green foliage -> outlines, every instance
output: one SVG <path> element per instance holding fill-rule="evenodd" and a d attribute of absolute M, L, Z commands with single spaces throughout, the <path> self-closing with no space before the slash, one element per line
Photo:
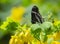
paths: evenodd
<path fill-rule="evenodd" d="M 40 34 L 41 30 L 39 25 L 37 24 L 33 24 L 31 27 L 31 32 L 36 39 L 40 40 Z"/>
<path fill-rule="evenodd" d="M 12 30 L 17 30 L 18 24 L 14 22 L 12 22 L 8 24 L 6 28 L 8 29 L 6 30 L 14 31 Z"/>

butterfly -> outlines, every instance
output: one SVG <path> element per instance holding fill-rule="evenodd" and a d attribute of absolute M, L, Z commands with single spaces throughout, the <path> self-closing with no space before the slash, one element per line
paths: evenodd
<path fill-rule="evenodd" d="M 43 19 L 40 13 L 39 14 L 39 10 L 37 6 L 33 6 L 32 8 L 31 15 L 31 23 L 34 24 L 37 22 L 39 23 L 43 23 Z"/>

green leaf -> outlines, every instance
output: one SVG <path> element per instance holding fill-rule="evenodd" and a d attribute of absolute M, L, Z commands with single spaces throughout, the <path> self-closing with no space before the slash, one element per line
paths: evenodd
<path fill-rule="evenodd" d="M 16 29 L 17 31 L 18 23 L 14 22 L 10 22 L 8 26 L 7 24 L 6 30 L 7 28 L 7 31 L 12 32 L 14 32 Z"/>
<path fill-rule="evenodd" d="M 53 26 L 51 22 L 44 22 L 44 23 L 40 25 L 40 26 L 42 30 L 42 32 L 47 33 L 45 34 L 49 34 L 52 33 L 53 29 L 52 30 Z"/>
<path fill-rule="evenodd" d="M 39 25 L 37 24 L 33 24 L 31 27 L 31 32 L 34 37 L 39 40 L 40 40 L 40 34 L 41 30 Z"/>
<path fill-rule="evenodd" d="M 44 22 L 44 23 L 40 25 L 42 29 L 46 29 L 50 28 L 52 24 L 50 23 L 52 22 Z"/>

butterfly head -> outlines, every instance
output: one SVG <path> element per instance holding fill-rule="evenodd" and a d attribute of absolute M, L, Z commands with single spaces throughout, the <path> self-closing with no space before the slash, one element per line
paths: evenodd
<path fill-rule="evenodd" d="M 38 12 L 36 13 L 40 12 L 37 10 L 39 10 L 37 6 L 33 6 L 32 9 L 33 12 Z"/>

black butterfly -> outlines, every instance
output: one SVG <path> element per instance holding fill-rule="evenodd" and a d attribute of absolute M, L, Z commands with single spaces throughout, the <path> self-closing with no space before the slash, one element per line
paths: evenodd
<path fill-rule="evenodd" d="M 33 6 L 31 14 L 31 20 L 32 24 L 35 24 L 36 22 L 41 23 L 43 23 L 43 19 L 39 12 L 39 10 L 37 6 Z"/>

